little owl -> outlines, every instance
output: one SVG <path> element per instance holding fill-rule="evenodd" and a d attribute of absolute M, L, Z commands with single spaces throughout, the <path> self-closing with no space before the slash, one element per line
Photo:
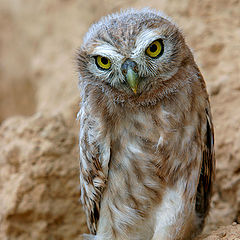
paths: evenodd
<path fill-rule="evenodd" d="M 201 232 L 209 209 L 215 165 L 213 144 L 214 140 L 210 106 L 205 83 L 191 52 L 178 28 L 170 19 L 161 13 L 149 9 L 137 10 L 131 9 L 102 18 L 99 22 L 90 27 L 78 52 L 77 57 L 81 95 L 81 107 L 78 116 L 80 120 L 80 173 L 81 199 L 87 218 L 90 234 L 84 235 L 84 239 L 105 240 L 187 240 L 192 239 Z"/>

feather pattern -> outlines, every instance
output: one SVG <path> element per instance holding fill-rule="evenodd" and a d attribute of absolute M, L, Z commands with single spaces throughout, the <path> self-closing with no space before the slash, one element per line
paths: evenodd
<path fill-rule="evenodd" d="M 212 191 L 215 169 L 215 164 L 214 141 L 214 131 L 210 113 L 208 108 L 207 110 L 206 108 L 206 129 L 205 140 L 203 145 L 203 149 L 202 160 L 201 169 L 198 186 L 197 190 L 196 203 L 195 209 L 198 217 L 202 220 L 200 224 L 203 228 L 205 218 L 207 215 L 209 211 L 210 207 L 210 200 L 212 195 Z"/>
<path fill-rule="evenodd" d="M 97 132 L 97 123 L 96 119 L 91 118 L 87 117 L 88 115 L 88 109 L 82 106 L 80 113 L 79 113 L 81 128 L 79 143 L 80 149 L 80 171 L 81 193 L 81 200 L 85 208 L 87 219 L 88 226 L 91 233 L 96 234 L 97 224 L 99 218 L 100 208 L 100 204 L 101 196 L 105 188 L 108 171 L 108 164 L 110 157 L 110 147 L 107 141 L 107 137 L 104 137 L 105 143 L 101 144 L 101 136 L 99 132 Z"/>

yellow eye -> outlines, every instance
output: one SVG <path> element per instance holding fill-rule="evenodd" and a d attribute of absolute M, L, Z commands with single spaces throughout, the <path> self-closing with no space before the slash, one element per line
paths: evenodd
<path fill-rule="evenodd" d="M 146 50 L 146 54 L 152 58 L 156 58 L 162 55 L 163 51 L 163 44 L 162 40 L 157 40 L 153 42 L 148 46 L 148 48 Z"/>
<path fill-rule="evenodd" d="M 111 67 L 111 62 L 108 58 L 101 56 L 96 56 L 96 63 L 98 67 L 102 69 L 107 70 Z"/>

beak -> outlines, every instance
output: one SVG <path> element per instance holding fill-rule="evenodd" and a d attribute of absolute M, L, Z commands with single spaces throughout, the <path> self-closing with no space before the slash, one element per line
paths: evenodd
<path fill-rule="evenodd" d="M 137 93 L 137 89 L 139 82 L 139 77 L 138 73 L 137 66 L 136 62 L 132 61 L 129 59 L 128 59 L 123 63 L 122 68 L 122 72 L 125 77 L 126 80 L 128 84 L 134 93 L 135 94 Z"/>
<path fill-rule="evenodd" d="M 134 72 L 133 69 L 129 68 L 127 71 L 126 78 L 127 81 L 132 90 L 135 94 L 137 93 L 137 89 L 139 81 L 138 80 L 139 78 L 138 73 Z"/>

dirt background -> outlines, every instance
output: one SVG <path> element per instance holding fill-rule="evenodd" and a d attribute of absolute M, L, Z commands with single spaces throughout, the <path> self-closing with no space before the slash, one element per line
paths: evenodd
<path fill-rule="evenodd" d="M 78 156 L 78 124 L 75 119 L 78 110 L 79 98 L 75 60 L 76 49 L 80 46 L 84 34 L 90 25 L 104 15 L 128 7 L 152 7 L 165 12 L 175 20 L 183 31 L 189 44 L 194 52 L 196 60 L 206 80 L 210 95 L 215 128 L 217 168 L 212 207 L 202 239 L 212 240 L 221 239 L 240 239 L 240 203 L 240 0 L 181 0 L 153 0 L 145 1 L 83 0 L 79 1 L 69 0 L 0 0 L 0 7 L 0 240 L 78 240 L 80 234 L 87 230 L 85 220 L 79 201 Z"/>

